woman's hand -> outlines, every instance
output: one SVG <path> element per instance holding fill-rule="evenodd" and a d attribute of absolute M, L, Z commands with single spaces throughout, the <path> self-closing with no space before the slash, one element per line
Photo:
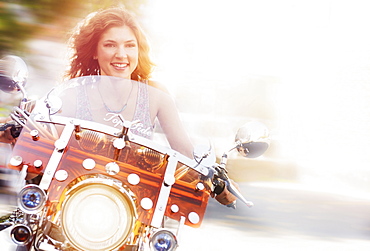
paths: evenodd
<path fill-rule="evenodd" d="M 5 131 L 0 131 L 0 142 L 7 143 L 15 143 L 15 138 L 12 137 L 10 129 L 12 128 L 8 127 Z M 10 117 L 6 118 L 0 118 L 0 123 L 5 123 L 12 120 L 11 119 Z"/>
<path fill-rule="evenodd" d="M 213 197 L 217 200 L 220 204 L 227 205 L 235 201 L 236 201 L 237 198 L 229 191 L 228 190 L 226 186 L 225 186 L 223 191 L 220 194 L 216 195 L 213 193 L 210 195 Z M 239 186 L 234 181 L 230 180 L 233 185 L 239 190 Z"/>

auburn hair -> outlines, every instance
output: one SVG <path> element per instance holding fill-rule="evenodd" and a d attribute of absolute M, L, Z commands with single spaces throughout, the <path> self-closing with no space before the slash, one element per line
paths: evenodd
<path fill-rule="evenodd" d="M 97 60 L 93 58 L 96 54 L 98 41 L 104 32 L 110 28 L 122 26 L 128 26 L 133 31 L 138 43 L 138 64 L 131 76 L 131 79 L 138 81 L 144 81 L 149 79 L 153 69 L 154 65 L 149 57 L 149 53 L 150 49 L 148 41 L 143 31 L 133 16 L 133 15 L 123 8 L 119 7 L 115 7 L 92 13 L 79 23 L 74 30 L 69 42 L 70 49 L 72 50 L 72 55 L 70 59 L 70 67 L 67 71 L 66 76 L 69 79 L 83 76 L 96 75 L 100 75 L 100 67 Z"/>

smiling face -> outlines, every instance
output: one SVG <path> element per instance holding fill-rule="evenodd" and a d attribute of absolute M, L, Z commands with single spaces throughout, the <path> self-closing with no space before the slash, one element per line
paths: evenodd
<path fill-rule="evenodd" d="M 117 27 L 112 27 L 106 30 L 101 36 L 98 42 L 97 48 L 96 55 L 100 68 L 100 74 L 103 75 L 119 77 L 131 79 L 131 74 L 136 68 L 138 64 L 138 43 L 136 38 L 133 32 L 129 27 L 125 26 L 121 26 Z"/>

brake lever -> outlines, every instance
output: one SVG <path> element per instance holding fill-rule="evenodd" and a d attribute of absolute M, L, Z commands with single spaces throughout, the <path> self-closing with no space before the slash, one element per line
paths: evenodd
<path fill-rule="evenodd" d="M 214 184 L 217 188 L 217 186 L 224 188 L 218 189 L 218 193 L 220 193 L 225 189 L 224 187 L 226 186 L 226 189 L 231 193 L 237 198 L 247 205 L 248 207 L 252 207 L 254 205 L 253 202 L 249 201 L 246 199 L 244 197 L 239 191 L 233 184 L 227 174 L 227 170 L 225 168 L 227 160 L 227 154 L 225 153 L 222 157 L 220 165 L 219 165 L 215 168 L 217 173 L 215 178 L 214 180 Z M 236 209 L 236 201 L 235 201 L 231 203 L 225 206 Z M 224 183 L 222 187 L 219 180 L 217 179 L 219 179 Z"/>
<path fill-rule="evenodd" d="M 230 181 L 229 179 L 224 181 L 225 183 L 225 185 L 229 192 L 231 193 L 240 200 L 244 203 L 249 207 L 253 207 L 254 205 L 255 204 L 251 201 L 248 201 L 239 191 Z M 233 202 L 227 205 L 227 207 L 231 207 L 235 209 L 236 207 L 236 201 Z"/>

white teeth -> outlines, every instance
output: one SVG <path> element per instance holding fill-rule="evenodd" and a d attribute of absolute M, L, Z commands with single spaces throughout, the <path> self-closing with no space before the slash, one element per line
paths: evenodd
<path fill-rule="evenodd" d="M 127 66 L 127 64 L 111 64 L 115 67 L 117 67 L 122 68 Z"/>

